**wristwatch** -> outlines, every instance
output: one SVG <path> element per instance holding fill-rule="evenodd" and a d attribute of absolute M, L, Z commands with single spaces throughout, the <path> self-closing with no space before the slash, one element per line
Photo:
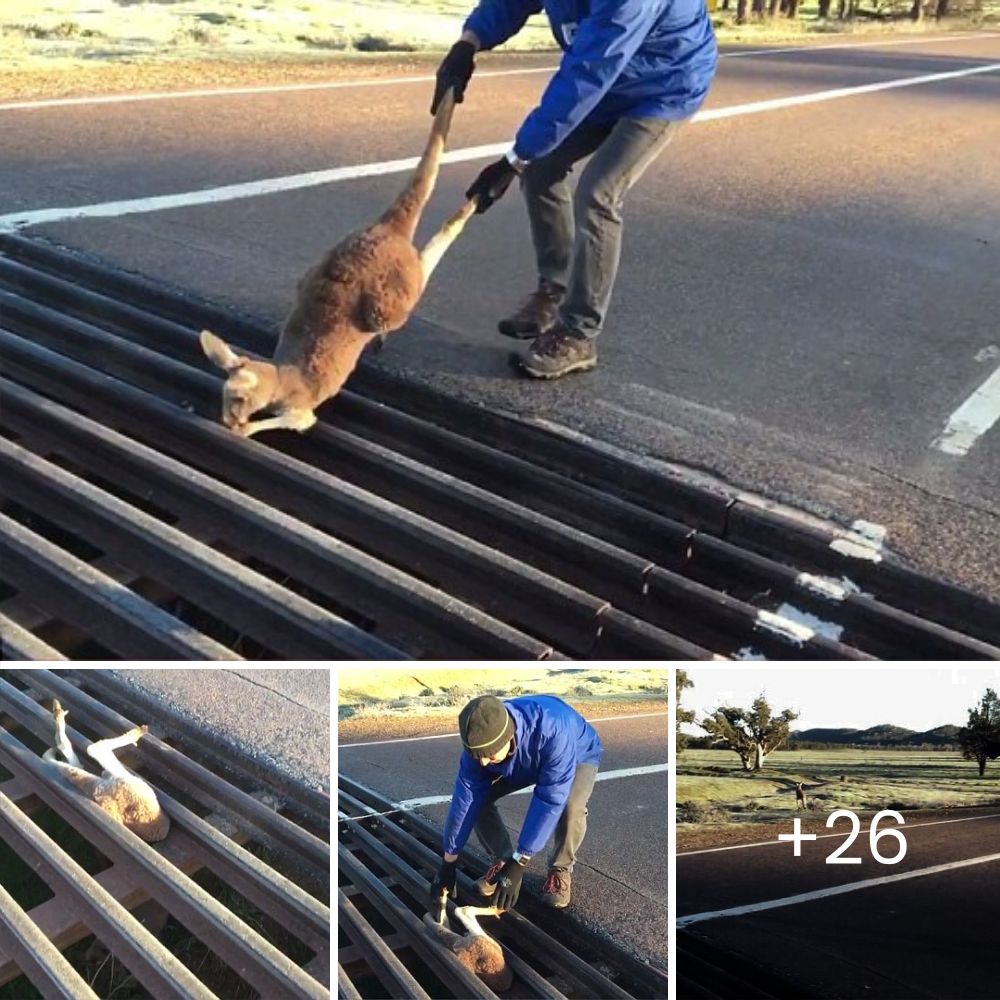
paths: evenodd
<path fill-rule="evenodd" d="M 526 855 L 516 850 L 512 855 L 513 860 L 523 867 L 527 866 L 531 860 L 531 856 Z"/>
<path fill-rule="evenodd" d="M 529 161 L 519 158 L 512 147 L 505 155 L 508 162 L 518 174 L 521 174 L 525 168 L 529 165 Z"/>

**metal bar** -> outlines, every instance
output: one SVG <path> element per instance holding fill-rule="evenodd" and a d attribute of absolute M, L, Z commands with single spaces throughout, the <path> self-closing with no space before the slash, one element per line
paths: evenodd
<path fill-rule="evenodd" d="M 194 975 L 41 830 L 21 813 L 5 796 L 0 795 L 0 823 L 5 835 L 25 857 L 33 858 L 42 869 L 46 880 L 83 902 L 88 908 L 93 932 L 123 960 L 130 970 L 158 999 L 218 1000 Z M 5 764 L 17 768 L 21 759 L 33 756 L 12 737 L 0 729 L 0 746 Z M 51 805 L 60 799 L 47 788 L 38 793 Z M 27 771 L 35 781 L 44 782 L 41 766 Z M 87 802 L 88 806 L 110 822 L 93 803 Z"/>
<path fill-rule="evenodd" d="M 440 831 L 415 812 L 401 812 L 398 824 L 386 816 L 379 816 L 378 823 L 403 851 L 433 868 L 439 857 Z M 557 922 L 559 933 L 580 941 L 587 936 L 587 944 L 581 944 L 579 950 L 601 957 L 611 965 L 625 970 L 631 979 L 655 996 L 665 995 L 665 977 L 657 970 L 639 962 L 620 949 L 602 940 L 573 932 L 568 919 Z M 555 939 L 528 921 L 517 920 L 508 925 L 507 929 L 521 931 L 537 940 L 539 953 L 550 956 L 567 956 L 568 968 L 564 968 L 565 973 L 576 979 L 600 974 L 589 968 L 575 970 L 576 956 Z M 365 812 L 376 810 L 381 813 L 398 809 L 398 804 L 372 789 L 340 772 L 338 776 L 338 796 L 353 796 L 357 805 Z M 460 853 L 460 862 L 474 869 L 481 868 L 481 860 L 466 846 Z M 458 873 L 459 884 L 473 899 L 473 880 L 460 869 Z M 594 980 L 583 980 L 599 996 L 604 996 Z M 603 988 L 612 990 L 606 996 L 618 996 L 613 991 L 619 988 L 609 982 Z M 417 839 L 417 834 L 436 847 L 432 849 Z M 351 829 L 357 835 L 358 822 L 350 820 Z M 504 918 L 519 916 L 515 910 Z"/>
<path fill-rule="evenodd" d="M 203 801 L 216 809 L 225 807 L 241 825 L 249 824 L 252 836 L 262 837 L 315 866 L 320 873 L 329 873 L 330 851 L 329 845 L 274 812 L 151 734 L 146 734 L 137 749 L 140 757 L 148 761 L 152 773 L 162 773 L 187 779 L 201 794 Z M 105 736 L 126 731 L 134 727 L 136 723 L 118 714 L 48 670 L 13 670 L 12 673 L 27 684 L 55 696 L 74 713 L 75 717 Z M 18 700 L 5 683 L 0 680 L 0 691 L 12 701 Z"/>
<path fill-rule="evenodd" d="M 338 965 L 338 1000 L 362 1000 L 361 995 L 355 988 L 346 974 L 342 966 Z"/>
<path fill-rule="evenodd" d="M 347 819 L 356 844 L 378 859 L 381 866 L 391 871 L 395 879 L 417 900 L 425 899 L 431 885 L 427 879 L 376 839 L 359 821 Z M 533 953 L 533 957 L 551 966 L 553 962 L 551 945 L 558 949 L 558 944 L 542 932 L 532 933 L 535 929 L 521 915 L 513 911 L 505 914 L 500 941 L 509 937 L 520 942 Z M 514 952 L 507 951 L 506 956 L 509 967 L 541 997 L 551 1000 L 565 1000 L 565 996 Z M 394 842 L 412 859 L 416 858 L 433 867 L 438 859 L 431 851 L 408 835 L 396 823 L 388 822 L 380 824 Z M 577 969 L 567 969 L 564 964 L 557 964 L 560 972 L 589 993 L 595 984 L 586 976 L 580 976 Z M 472 879 L 459 872 L 462 885 L 470 898 L 479 901 L 472 890 Z M 608 994 L 610 1000 L 615 997 L 613 984 L 607 983 L 613 992 Z M 448 912 L 454 911 L 454 901 L 448 901 Z M 363 803 L 350 799 L 363 809 Z M 599 989 L 606 989 L 603 982 Z"/>
<path fill-rule="evenodd" d="M 330 909 L 244 849 L 212 824 L 197 816 L 165 791 L 154 776 L 146 779 L 156 790 L 159 801 L 168 814 L 185 832 L 190 842 L 230 885 L 297 935 L 311 947 L 318 948 L 329 939 Z M 50 736 L 51 717 L 29 698 L 0 679 L 0 691 L 7 713 L 27 729 L 44 740 Z M 72 727 L 66 726 L 68 737 L 83 759 L 90 741 Z M 34 685 L 38 680 L 34 671 L 21 671 L 14 674 Z M 121 727 L 114 729 L 102 727 L 104 735 L 131 727 L 123 718 Z M 151 738 L 147 733 L 144 744 Z M 265 810 L 265 805 L 254 799 Z"/>
<path fill-rule="evenodd" d="M 288 510 L 391 563 L 399 565 L 491 613 L 501 615 L 570 652 L 585 654 L 596 636 L 595 618 L 607 602 L 460 534 L 271 449 L 235 437 L 213 422 L 195 419 L 189 413 L 168 407 L 166 421 L 137 420 L 136 406 L 130 401 L 128 417 L 143 437 L 172 453 L 183 452 L 184 461 L 222 472 L 246 492 Z M 123 372 L 132 382 L 141 364 L 157 370 L 156 392 L 178 398 L 178 368 L 186 367 L 90 326 L 85 337 L 76 334 L 73 344 L 59 346 L 74 358 L 112 372 Z M 30 328 L 45 343 L 67 325 L 63 316 L 32 303 L 11 304 L 9 295 L 0 293 L 7 323 L 17 325 L 17 314 L 45 317 Z M 215 415 L 219 381 L 189 369 L 183 381 L 199 384 L 200 408 Z M 123 406 L 120 388 L 114 395 L 114 405 Z M 316 502 L 316 482 L 321 483 L 322 502 Z"/>
<path fill-rule="evenodd" d="M 351 603 L 361 614 L 387 620 L 412 643 L 437 655 L 460 655 L 472 648 L 489 657 L 545 657 L 551 647 L 532 639 L 371 556 L 206 475 L 5 380 L 0 380 L 5 402 L 3 420 L 51 434 L 62 449 L 127 473 L 145 485 L 145 492 L 178 509 L 213 514 L 223 536 L 266 555 L 268 561 L 337 600 Z M 224 448 L 230 443 L 222 428 L 212 428 Z M 315 505 L 319 506 L 321 489 L 317 483 Z"/>
<path fill-rule="evenodd" d="M 329 793 L 314 787 L 248 754 L 235 750 L 232 741 L 224 736 L 207 730 L 181 711 L 162 701 L 154 691 L 146 690 L 112 670 L 70 669 L 58 671 L 77 687 L 93 696 L 106 707 L 132 718 L 155 717 L 161 729 L 181 738 L 190 747 L 196 746 L 199 759 L 209 756 L 221 774 L 238 774 L 242 778 L 264 785 L 284 801 L 286 812 L 294 813 L 297 819 L 304 818 L 323 835 L 329 836 L 331 806 Z"/>
<path fill-rule="evenodd" d="M 34 635 L 5 614 L 0 613 L 0 659 L 13 660 L 55 661 L 67 659 L 63 654 Z"/>
<path fill-rule="evenodd" d="M 181 594 L 288 658 L 328 659 L 332 656 L 401 659 L 399 651 L 232 560 L 5 439 L 0 439 L 0 470 L 5 474 L 7 492 L 17 500 L 86 538 L 92 539 L 118 560 L 144 567 L 148 574 L 168 582 Z"/>
<path fill-rule="evenodd" d="M 364 955 L 372 971 L 376 974 L 389 996 L 401 1000 L 432 1000 L 428 995 L 344 894 L 338 890 L 338 927 L 343 928 Z"/>
<path fill-rule="evenodd" d="M 235 971 L 264 995 L 325 1000 L 327 991 L 278 950 L 192 881 L 181 874 L 143 841 L 111 819 L 89 799 L 48 780 L 43 762 L 6 733 L 0 730 L 0 749 L 3 753 L 5 766 L 38 782 L 38 794 L 63 816 L 69 818 L 100 851 L 118 864 L 130 869 L 151 895 L 215 951 Z M 160 969 L 177 960 L 157 944 L 162 954 L 154 964 Z M 193 985 L 198 982 L 184 970 L 193 982 L 189 988 L 194 996 L 211 996 Z M 138 960 L 151 961 L 148 949 L 137 955 Z M 122 909 L 105 892 L 107 904 Z M 94 889 L 103 891 L 87 876 Z M 120 933 L 116 940 L 125 941 Z"/>
<path fill-rule="evenodd" d="M 20 969 L 47 1000 L 100 1000 L 94 992 L 7 891 L 0 884 L 0 938 L 5 942 L 5 950 L 14 957 Z M 8 799 L 0 793 L 0 810 Z"/>
<path fill-rule="evenodd" d="M 240 660 L 238 655 L 152 604 L 83 561 L 0 512 L 0 560 L 5 578 L 27 596 L 48 605 L 53 614 L 84 629 L 123 658 L 213 660 Z"/>
<path fill-rule="evenodd" d="M 365 895 L 377 905 L 380 912 L 404 933 L 415 950 L 449 988 L 456 990 L 459 997 L 480 1000 L 497 1000 L 495 993 L 442 949 L 440 943 L 426 938 L 424 926 L 377 877 L 359 862 L 343 845 L 338 845 L 338 867 Z"/>

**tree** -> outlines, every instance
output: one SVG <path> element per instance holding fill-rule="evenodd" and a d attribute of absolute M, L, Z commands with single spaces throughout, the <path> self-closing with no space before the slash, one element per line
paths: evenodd
<path fill-rule="evenodd" d="M 678 754 L 687 746 L 687 737 L 682 733 L 680 728 L 682 723 L 692 723 L 695 718 L 695 711 L 681 708 L 681 699 L 683 691 L 694 686 L 693 682 L 689 678 L 686 671 L 678 668 L 675 673 L 675 747 Z"/>
<path fill-rule="evenodd" d="M 710 734 L 713 743 L 722 744 L 737 753 L 745 771 L 760 771 L 768 754 L 781 746 L 789 738 L 791 722 L 798 718 L 798 713 L 786 708 L 776 717 L 762 692 L 754 702 L 750 710 L 732 706 L 723 706 L 699 724 Z"/>
<path fill-rule="evenodd" d="M 980 776 L 984 775 L 987 760 L 1000 757 L 1000 698 L 993 689 L 987 688 L 980 702 L 968 711 L 968 725 L 959 731 L 959 741 L 963 758 L 977 761 Z"/>

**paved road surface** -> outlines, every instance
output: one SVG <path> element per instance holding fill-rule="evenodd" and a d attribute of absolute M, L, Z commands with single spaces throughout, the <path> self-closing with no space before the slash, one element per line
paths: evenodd
<path fill-rule="evenodd" d="M 667 775 L 664 771 L 597 781 L 589 803 L 588 832 L 573 873 L 573 916 L 612 937 L 616 942 L 664 969 L 667 963 Z M 461 751 L 457 734 L 447 738 L 427 738 L 356 747 L 339 746 L 338 769 L 396 801 L 451 794 Z M 667 744 L 666 713 L 616 721 L 593 721 L 604 747 L 600 773 L 666 764 Z M 514 842 L 530 801 L 530 794 L 506 796 L 498 805 Z M 529 870 L 525 885 L 539 890 L 550 845 Z M 442 826 L 449 806 L 445 803 L 423 807 L 418 811 L 438 827 Z M 474 837 L 472 847 L 480 848 Z"/>
<path fill-rule="evenodd" d="M 261 668 L 223 669 L 152 669 L 114 670 L 115 674 L 162 700 L 195 724 L 206 726 L 214 736 L 230 742 L 263 763 L 277 768 L 311 787 L 329 793 L 330 783 L 330 671 L 325 669 Z"/>
<path fill-rule="evenodd" d="M 1000 369 L 1000 202 L 996 165 L 1000 139 L 1000 36 L 876 40 L 807 49 L 725 52 L 705 113 L 651 169 L 629 201 L 623 266 L 596 373 L 545 386 L 516 379 L 507 366 L 509 344 L 494 333 L 494 322 L 534 281 L 524 208 L 515 192 L 473 224 L 437 273 L 418 315 L 429 323 L 394 339 L 377 362 L 470 399 L 598 436 L 849 522 L 860 517 L 887 526 L 889 545 L 923 567 L 1000 597 L 1000 423 L 980 436 L 965 455 L 947 455 L 933 445 L 961 406 Z M 0 226 L 19 213 L 139 199 L 128 215 L 43 222 L 37 215 L 23 231 L 91 251 L 123 267 L 151 274 L 278 323 L 299 275 L 327 245 L 379 213 L 402 185 L 400 171 L 205 204 L 155 209 L 145 199 L 363 164 L 382 164 L 419 153 L 427 131 L 430 83 L 389 80 L 376 85 L 262 94 L 0 110 L 5 152 L 0 165 Z M 454 208 L 470 180 L 495 152 L 461 152 L 506 142 L 542 90 L 553 56 L 486 58 L 458 114 L 450 144 L 462 161 L 444 167 L 424 232 Z M 925 78 L 939 79 L 819 101 L 816 94 Z M 811 103 L 729 113 L 739 105 L 811 95 Z M 1000 394 L 1000 373 L 988 395 Z"/>
<path fill-rule="evenodd" d="M 899 865 L 875 865 L 868 850 L 868 822 L 863 820 L 861 834 L 843 856 L 863 858 L 861 865 L 827 865 L 824 859 L 846 839 L 839 834 L 802 845 L 802 857 L 794 858 L 792 844 L 778 843 L 727 850 L 679 854 L 677 864 L 678 921 L 718 946 L 737 953 L 800 984 L 812 994 L 854 1000 L 862 997 L 898 1000 L 985 1000 L 996 996 L 1000 961 L 995 932 L 996 902 L 1000 895 L 1000 813 L 986 809 L 961 811 L 962 822 L 932 822 L 903 826 L 909 848 Z M 777 908 L 705 919 L 695 916 L 888 877 L 888 882 Z M 944 865 L 945 870 L 907 879 L 897 877 Z M 879 843 L 883 855 L 896 853 L 890 838 Z M 970 859 L 977 863 L 953 868 Z"/>

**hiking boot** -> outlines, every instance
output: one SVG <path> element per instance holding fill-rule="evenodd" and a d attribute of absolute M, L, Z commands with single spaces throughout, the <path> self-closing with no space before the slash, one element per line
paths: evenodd
<path fill-rule="evenodd" d="M 564 296 L 564 289 L 541 278 L 537 288 L 515 312 L 508 317 L 499 321 L 498 329 L 501 334 L 518 339 L 532 339 L 553 326 L 557 318 L 559 304 Z"/>
<path fill-rule="evenodd" d="M 540 379 L 555 379 L 572 372 L 592 370 L 597 364 L 595 340 L 576 336 L 561 327 L 556 326 L 538 336 L 520 360 L 520 366 L 527 374 Z"/>
<path fill-rule="evenodd" d="M 549 873 L 543 887 L 543 904 L 549 907 L 560 909 L 565 908 L 569 905 L 571 893 L 571 876 L 569 872 L 561 869 L 553 869 Z"/>
<path fill-rule="evenodd" d="M 504 859 L 500 859 L 493 862 L 484 875 L 474 883 L 476 889 L 479 894 L 487 899 L 492 897 L 495 893 L 496 887 L 495 881 L 505 864 Z"/>

